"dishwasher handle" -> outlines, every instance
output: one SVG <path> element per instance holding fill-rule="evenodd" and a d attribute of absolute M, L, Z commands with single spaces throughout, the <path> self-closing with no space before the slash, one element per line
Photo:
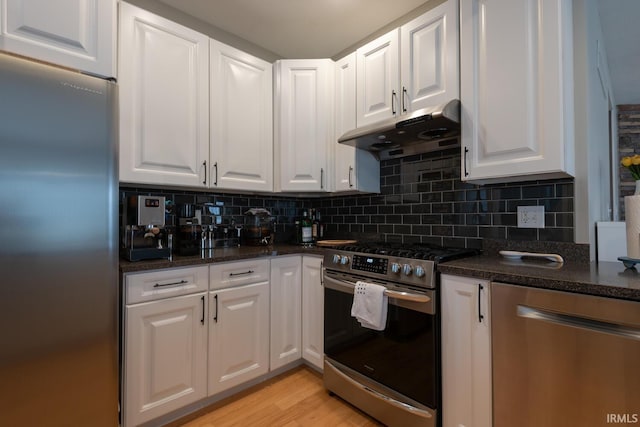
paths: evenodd
<path fill-rule="evenodd" d="M 631 327 L 609 322 L 582 317 L 574 315 L 559 313 L 531 307 L 523 305 L 517 305 L 517 315 L 520 317 L 552 323 L 570 327 L 583 329 L 589 331 L 603 333 L 621 337 L 628 338 L 640 341 L 640 328 Z"/>

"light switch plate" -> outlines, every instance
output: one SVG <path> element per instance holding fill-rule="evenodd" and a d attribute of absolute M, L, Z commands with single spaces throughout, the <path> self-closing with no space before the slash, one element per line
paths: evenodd
<path fill-rule="evenodd" d="M 544 217 L 544 206 L 518 206 L 517 208 L 518 228 L 545 228 Z"/>

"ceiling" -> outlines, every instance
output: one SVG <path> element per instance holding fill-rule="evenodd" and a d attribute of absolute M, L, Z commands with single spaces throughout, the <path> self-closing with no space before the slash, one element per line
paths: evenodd
<path fill-rule="evenodd" d="M 283 58 L 320 58 L 333 57 L 365 39 L 375 32 L 427 2 L 422 0 L 194 0 L 158 0 L 169 6 L 252 43 Z M 640 104 L 640 0 L 597 0 L 599 8 L 616 104 Z"/>

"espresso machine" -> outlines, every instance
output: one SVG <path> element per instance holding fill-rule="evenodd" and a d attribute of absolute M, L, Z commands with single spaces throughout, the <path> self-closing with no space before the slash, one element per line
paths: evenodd
<path fill-rule="evenodd" d="M 171 259 L 172 241 L 172 236 L 165 227 L 165 196 L 131 196 L 126 199 L 123 209 L 123 232 L 122 245 L 123 255 L 127 260 L 134 261 L 149 259 Z"/>

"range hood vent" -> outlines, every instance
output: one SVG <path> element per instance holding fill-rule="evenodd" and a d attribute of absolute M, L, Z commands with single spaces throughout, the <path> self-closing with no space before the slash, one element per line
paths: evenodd
<path fill-rule="evenodd" d="M 419 154 L 451 148 L 460 147 L 460 101 L 456 99 L 443 105 L 417 110 L 409 115 L 390 119 L 347 132 L 339 138 L 337 142 L 366 150 L 375 154 L 381 160 Z"/>

